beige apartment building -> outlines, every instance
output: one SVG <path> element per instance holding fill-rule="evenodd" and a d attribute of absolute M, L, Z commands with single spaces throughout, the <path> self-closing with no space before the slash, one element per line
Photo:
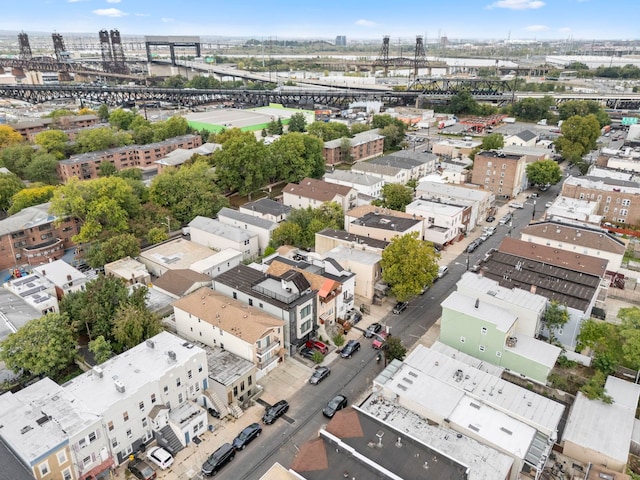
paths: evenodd
<path fill-rule="evenodd" d="M 526 176 L 526 161 L 524 156 L 508 154 L 501 151 L 482 151 L 475 155 L 472 176 L 472 183 L 480 186 L 486 190 L 490 191 L 495 194 L 497 198 L 511 199 L 515 197 L 526 188 L 527 181 Z"/>

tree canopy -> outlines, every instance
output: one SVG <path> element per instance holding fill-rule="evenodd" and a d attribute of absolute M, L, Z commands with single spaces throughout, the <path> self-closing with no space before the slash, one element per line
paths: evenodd
<path fill-rule="evenodd" d="M 382 198 L 371 203 L 375 205 L 394 210 L 404 212 L 407 205 L 413 201 L 413 193 L 412 189 L 401 184 L 396 184 L 388 183 L 383 186 L 382 193 Z"/>
<path fill-rule="evenodd" d="M 140 253 L 140 245 L 136 236 L 130 233 L 124 233 L 115 235 L 100 241 L 93 242 L 84 257 L 88 265 L 94 268 L 98 268 L 103 266 L 108 263 L 115 261 L 128 256 L 133 257 L 137 257 Z"/>
<path fill-rule="evenodd" d="M 284 245 L 292 245 L 302 248 L 309 248 L 315 246 L 315 234 L 320 231 L 326 228 L 341 230 L 344 224 L 344 215 L 342 207 L 338 204 L 334 202 L 328 202 L 315 209 L 309 207 L 305 209 L 293 209 L 290 214 L 287 220 L 283 222 L 273 231 L 272 238 L 272 243 L 277 246 Z"/>
<path fill-rule="evenodd" d="M 303 133 L 306 131 L 306 127 L 307 123 L 304 114 L 300 112 L 301 113 L 296 113 L 292 115 L 289 121 L 288 128 L 288 132 L 291 133 L 296 132 Z"/>
<path fill-rule="evenodd" d="M 0 173 L 0 210 L 5 212 L 8 211 L 12 203 L 12 197 L 17 193 L 24 188 L 24 185 L 18 177 L 12 173 L 4 174 L 6 173 Z"/>
<path fill-rule="evenodd" d="M 582 116 L 586 116 L 593 113 L 596 117 L 600 126 L 603 127 L 611 123 L 611 120 L 600 104 L 594 101 L 586 101 L 573 100 L 561 103 L 558 107 L 559 118 L 564 121 L 576 115 Z"/>
<path fill-rule="evenodd" d="M 0 345 L 0 360 L 4 361 L 9 369 L 16 372 L 24 370 L 34 375 L 43 375 L 54 377 L 71 365 L 76 355 L 76 338 L 73 331 L 70 327 L 69 317 L 65 314 L 49 313 L 38 319 L 31 320 L 15 332 L 10 334 Z"/>
<path fill-rule="evenodd" d="M 19 144 L 23 141 L 23 136 L 14 129 L 8 125 L 0 125 L 0 148 L 3 148 Z"/>
<path fill-rule="evenodd" d="M 546 325 L 551 337 L 550 340 L 553 342 L 555 331 L 562 328 L 569 320 L 569 314 L 566 306 L 562 306 L 556 301 L 551 301 L 544 314 L 544 318 Z"/>
<path fill-rule="evenodd" d="M 540 160 L 535 162 L 531 163 L 526 166 L 526 171 L 529 182 L 530 182 L 536 185 L 552 185 L 558 183 L 562 177 L 562 172 L 558 164 L 553 160 Z"/>
<path fill-rule="evenodd" d="M 405 357 L 407 352 L 407 348 L 403 345 L 399 337 L 395 336 L 388 336 L 384 346 L 384 351 L 387 362 L 389 362 L 395 359 L 403 361 Z"/>
<path fill-rule="evenodd" d="M 418 239 L 418 233 L 414 232 L 392 238 L 391 242 L 382 253 L 381 267 L 383 280 L 390 285 L 392 294 L 400 301 L 404 301 L 422 292 L 424 287 L 432 285 L 438 273 L 438 260 L 440 256 L 435 250 L 432 243 Z"/>
<path fill-rule="evenodd" d="M 593 113 L 586 116 L 574 115 L 562 123 L 561 128 L 562 135 L 555 142 L 556 149 L 561 154 L 563 158 L 580 167 L 584 174 L 589 166 L 582 163 L 582 157 L 590 151 L 596 148 L 598 139 L 600 135 L 600 125 L 597 118 Z"/>
<path fill-rule="evenodd" d="M 44 152 L 53 154 L 57 160 L 65 158 L 68 147 L 69 138 L 67 134 L 60 130 L 51 129 L 40 132 L 34 136 L 34 143 L 42 148 Z"/>
<path fill-rule="evenodd" d="M 550 96 L 545 96 L 541 98 L 533 98 L 529 97 L 518 101 L 511 108 L 512 113 L 520 120 L 531 121 L 538 121 L 544 119 L 550 119 L 554 117 L 549 108 L 555 105 L 555 100 Z"/>
<path fill-rule="evenodd" d="M 501 149 L 504 145 L 504 135 L 497 133 L 493 133 L 488 135 L 483 138 L 481 146 L 482 150 L 494 150 Z"/>
<path fill-rule="evenodd" d="M 21 190 L 14 194 L 11 201 L 11 207 L 7 213 L 12 215 L 28 207 L 48 202 L 53 196 L 56 187 L 49 185 L 36 185 Z"/>
<path fill-rule="evenodd" d="M 337 122 L 323 122 L 317 121 L 310 124 L 307 128 L 308 133 L 317 137 L 324 141 L 328 141 L 338 139 L 344 137 L 352 137 L 349 129 L 345 124 Z"/>
<path fill-rule="evenodd" d="M 76 147 L 79 153 L 83 153 L 103 150 L 133 144 L 133 139 L 130 133 L 119 131 L 111 127 L 100 127 L 92 129 L 79 131 L 76 137 Z"/>

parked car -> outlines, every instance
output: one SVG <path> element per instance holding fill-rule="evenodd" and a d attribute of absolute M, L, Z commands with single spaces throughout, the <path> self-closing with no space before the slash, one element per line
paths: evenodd
<path fill-rule="evenodd" d="M 289 408 L 289 403 L 285 400 L 280 400 L 270 407 L 266 409 L 265 413 L 262 418 L 263 422 L 268 425 L 273 424 L 276 420 L 287 412 Z"/>
<path fill-rule="evenodd" d="M 408 307 L 408 302 L 404 301 L 406 302 L 397 302 L 392 311 L 393 314 L 399 314 L 403 311 Z"/>
<path fill-rule="evenodd" d="M 467 253 L 471 253 L 475 251 L 479 246 L 481 242 L 476 239 L 469 243 L 466 250 Z"/>
<path fill-rule="evenodd" d="M 317 366 L 313 373 L 309 379 L 309 384 L 316 385 L 329 376 L 331 371 L 329 367 L 323 366 Z"/>
<path fill-rule="evenodd" d="M 495 221 L 495 216 L 491 215 L 490 215 L 486 218 L 486 222 L 492 223 L 491 222 Z"/>
<path fill-rule="evenodd" d="M 351 356 L 359 350 L 361 346 L 359 342 L 355 340 L 349 340 L 342 349 L 341 352 L 341 357 L 344 358 L 351 358 Z"/>
<path fill-rule="evenodd" d="M 247 445 L 256 438 L 258 438 L 262 432 L 261 426 L 257 423 L 252 423 L 245 428 L 237 435 L 233 441 L 232 445 L 236 451 L 240 450 L 244 450 Z"/>
<path fill-rule="evenodd" d="M 308 348 L 314 349 L 320 351 L 325 356 L 328 352 L 328 346 L 322 342 L 321 342 L 317 340 L 308 340 L 305 345 Z"/>
<path fill-rule="evenodd" d="M 167 469 L 173 464 L 174 460 L 173 456 L 166 450 L 161 447 L 157 446 L 148 450 L 146 455 L 148 460 L 154 463 L 158 466 L 163 470 Z"/>
<path fill-rule="evenodd" d="M 486 233 L 482 233 L 482 234 L 479 238 L 480 242 L 482 243 L 489 239 L 490 235 L 489 234 L 485 232 Z"/>
<path fill-rule="evenodd" d="M 487 228 L 486 233 L 490 236 L 496 233 L 496 229 L 497 228 L 492 226 Z"/>
<path fill-rule="evenodd" d="M 373 337 L 372 348 L 377 349 L 382 349 L 384 346 L 388 337 L 388 333 L 386 332 L 380 332 Z"/>
<path fill-rule="evenodd" d="M 439 266 L 437 276 L 437 278 L 441 278 L 445 276 L 448 272 L 448 266 Z"/>
<path fill-rule="evenodd" d="M 552 206 L 553 202 L 546 202 L 545 207 L 546 208 L 548 208 Z"/>
<path fill-rule="evenodd" d="M 383 326 L 379 323 L 375 322 L 370 325 L 367 328 L 364 333 L 364 337 L 366 338 L 370 338 L 375 334 L 381 331 Z"/>
<path fill-rule="evenodd" d="M 512 219 L 513 218 L 511 213 L 508 213 L 500 219 L 499 224 L 501 225 L 505 225 L 511 221 Z"/>
<path fill-rule="evenodd" d="M 305 346 L 300 349 L 300 355 L 305 358 L 309 359 L 313 359 L 314 354 L 317 350 L 312 349 Z"/>
<path fill-rule="evenodd" d="M 354 308 L 351 308 L 345 315 L 345 320 L 347 320 L 353 325 L 357 324 L 362 318 L 362 313 L 358 310 Z"/>
<path fill-rule="evenodd" d="M 507 205 L 512 208 L 520 209 L 524 208 L 524 205 L 522 203 L 516 202 L 512 202 Z"/>
<path fill-rule="evenodd" d="M 205 476 L 213 476 L 217 474 L 220 469 L 234 458 L 236 450 L 230 443 L 225 443 L 211 454 L 203 464 L 201 471 Z"/>
<path fill-rule="evenodd" d="M 141 480 L 153 480 L 157 477 L 155 470 L 144 461 L 136 458 L 128 463 L 127 468 L 135 477 Z"/>
<path fill-rule="evenodd" d="M 327 405 L 323 410 L 323 415 L 329 418 L 333 418 L 336 412 L 346 407 L 347 405 L 347 398 L 344 394 L 339 394 L 329 401 Z"/>

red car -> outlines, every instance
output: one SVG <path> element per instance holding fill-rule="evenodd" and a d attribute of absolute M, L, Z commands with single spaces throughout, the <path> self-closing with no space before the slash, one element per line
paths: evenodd
<path fill-rule="evenodd" d="M 328 346 L 322 342 L 321 342 L 317 340 L 308 340 L 305 345 L 308 348 L 314 349 L 320 351 L 325 356 L 328 352 Z"/>
<path fill-rule="evenodd" d="M 388 332 L 383 331 L 379 333 L 374 335 L 372 344 L 372 348 L 377 349 L 381 349 L 383 348 L 385 343 L 388 336 Z"/>

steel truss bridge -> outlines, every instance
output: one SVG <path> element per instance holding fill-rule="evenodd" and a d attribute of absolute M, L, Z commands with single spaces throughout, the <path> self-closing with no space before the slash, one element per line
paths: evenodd
<path fill-rule="evenodd" d="M 426 103 L 444 103 L 463 89 L 469 91 L 476 100 L 501 104 L 528 97 L 538 97 L 542 94 L 514 92 L 509 90 L 506 82 L 424 80 L 419 83 L 414 83 L 414 89 L 406 91 L 381 91 L 350 89 L 238 90 L 209 89 L 203 90 L 126 86 L 122 87 L 108 87 L 65 85 L 0 85 L 0 97 L 9 98 L 36 104 L 59 100 L 77 100 L 112 105 L 146 104 L 156 102 L 160 102 L 190 107 L 212 103 L 229 103 L 239 106 L 262 106 L 277 102 L 286 106 L 299 106 L 328 105 L 338 107 L 345 107 L 351 103 L 361 101 L 379 101 L 388 105 L 403 106 L 414 106 L 421 102 Z M 640 94 L 599 95 L 595 94 L 552 94 L 558 104 L 570 100 L 594 100 L 611 109 L 640 109 Z"/>

